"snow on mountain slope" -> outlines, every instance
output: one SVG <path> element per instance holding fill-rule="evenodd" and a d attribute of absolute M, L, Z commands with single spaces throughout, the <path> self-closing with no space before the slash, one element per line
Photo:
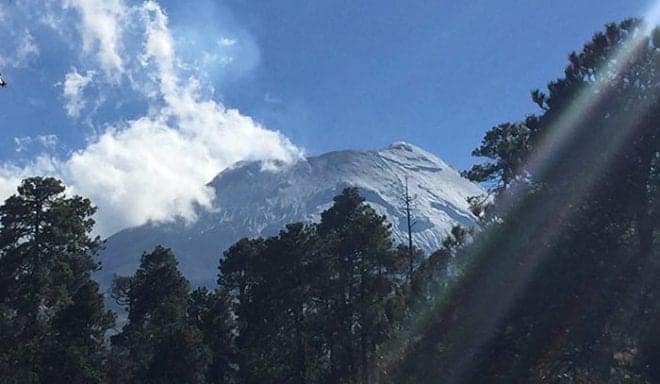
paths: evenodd
<path fill-rule="evenodd" d="M 474 224 L 474 218 L 469 212 L 466 197 L 483 193 L 480 187 L 461 177 L 457 171 L 433 155 L 408 143 L 399 142 L 377 151 L 364 151 L 350 150 L 331 152 L 287 165 L 265 162 L 241 162 L 218 174 L 209 185 L 215 190 L 216 198 L 213 209 L 199 213 L 199 219 L 193 223 L 154 223 L 121 231 L 109 238 L 101 255 L 104 270 L 98 275 L 102 284 L 107 287 L 113 274 L 130 274 L 136 269 L 141 254 L 159 244 L 173 248 L 184 274 L 195 284 L 213 284 L 216 278 L 218 261 L 223 251 L 240 238 L 275 234 L 287 223 L 298 221 L 318 221 L 322 211 L 330 207 L 333 197 L 347 186 L 356 186 L 372 207 L 385 216 L 392 225 L 394 241 L 402 243 L 405 239 L 405 217 L 402 209 L 405 180 L 408 179 L 409 193 L 414 198 L 413 213 L 416 223 L 413 229 L 414 244 L 429 253 L 437 249 L 451 226 L 458 223 L 468 227 Z"/>

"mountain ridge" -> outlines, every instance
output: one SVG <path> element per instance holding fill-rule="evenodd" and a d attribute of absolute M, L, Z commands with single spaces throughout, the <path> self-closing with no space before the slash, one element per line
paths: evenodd
<path fill-rule="evenodd" d="M 239 162 L 221 171 L 207 185 L 215 191 L 214 206 L 207 210 L 200 210 L 196 222 L 188 223 L 181 220 L 167 223 L 150 223 L 121 231 L 107 239 L 106 246 L 100 255 L 104 270 L 98 275 L 102 284 L 107 287 L 113 274 L 130 274 L 135 270 L 141 254 L 159 244 L 171 247 L 179 259 L 183 272 L 196 285 L 213 285 L 217 273 L 216 267 L 223 251 L 240 238 L 275 235 L 287 223 L 298 221 L 318 222 L 321 212 L 330 207 L 333 197 L 347 186 L 355 186 L 377 212 L 385 215 L 392 225 L 393 239 L 396 243 L 404 241 L 406 231 L 402 205 L 404 182 L 408 181 L 416 224 L 413 228 L 413 239 L 416 246 L 429 253 L 438 248 L 447 231 L 455 224 L 471 226 L 476 222 L 468 208 L 466 197 L 483 193 L 481 188 L 465 179 L 447 163 L 431 153 L 411 144 L 399 141 L 379 150 L 339 150 L 305 158 L 290 164 L 271 161 L 247 161 Z"/>

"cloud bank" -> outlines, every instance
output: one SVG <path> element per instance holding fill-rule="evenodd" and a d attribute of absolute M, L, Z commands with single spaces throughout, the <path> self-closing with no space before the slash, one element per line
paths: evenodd
<path fill-rule="evenodd" d="M 88 104 L 87 89 L 93 88 L 96 96 L 93 103 L 107 102 L 103 90 L 127 87 L 137 92 L 147 107 L 143 113 L 129 119 L 118 118 L 96 128 L 99 133 L 89 138 L 85 146 L 60 159 L 46 153 L 20 164 L 0 163 L 0 198 L 5 198 L 14 192 L 20 179 L 32 175 L 51 175 L 63 179 L 70 191 L 90 198 L 98 206 L 97 229 L 102 235 L 109 235 L 123 228 L 153 221 L 167 221 L 179 218 L 194 220 L 198 209 L 211 207 L 214 197 L 213 190 L 205 186 L 217 173 L 235 162 L 243 160 L 276 159 L 288 162 L 294 161 L 301 156 L 301 151 L 280 133 L 265 128 L 236 110 L 227 108 L 204 92 L 203 73 L 197 73 L 177 52 L 166 12 L 158 2 L 129 3 L 119 0 L 64 0 L 60 3 L 50 3 L 49 14 L 40 17 L 51 28 L 57 29 L 66 24 L 58 21 L 71 19 L 80 37 L 79 56 L 57 85 L 62 87 L 62 106 L 74 122 Z M 231 37 L 217 36 L 218 47 L 237 44 Z M 34 52 L 38 52 L 38 42 L 32 41 Z M 67 36 L 67 31 L 56 30 L 62 36 Z"/>

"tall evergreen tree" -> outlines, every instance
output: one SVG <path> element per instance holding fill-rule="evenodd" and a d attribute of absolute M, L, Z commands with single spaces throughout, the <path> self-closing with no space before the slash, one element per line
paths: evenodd
<path fill-rule="evenodd" d="M 378 363 L 378 344 L 385 340 L 392 320 L 388 318 L 386 313 L 387 301 L 392 298 L 395 290 L 392 278 L 396 255 L 392 250 L 389 224 L 371 208 L 359 194 L 357 188 L 345 188 L 341 194 L 335 197 L 333 206 L 321 214 L 319 233 L 322 243 L 322 253 L 328 262 L 327 269 L 331 271 L 325 310 L 327 315 L 326 336 L 330 343 L 329 347 L 331 371 L 329 378 L 329 382 L 356 382 L 367 383 L 373 381 L 372 374 Z"/>
<path fill-rule="evenodd" d="M 52 178 L 35 177 L 23 180 L 16 194 L 7 199 L 0 210 L 0 381 L 8 383 L 50 383 L 55 382 L 98 383 L 103 381 L 104 335 L 114 322 L 112 314 L 103 308 L 102 297 L 98 291 L 98 286 L 91 278 L 91 273 L 99 268 L 94 258 L 101 245 L 100 238 L 91 236 L 95 209 L 88 200 L 77 196 L 67 198 L 64 194 L 65 188 L 61 182 Z"/>
<path fill-rule="evenodd" d="M 318 373 L 313 364 L 315 354 L 311 345 L 309 314 L 315 305 L 311 293 L 313 276 L 310 269 L 314 261 L 315 232 L 313 227 L 298 223 L 288 225 L 279 235 L 265 240 L 265 242 L 244 240 L 240 241 L 227 252 L 221 266 L 220 285 L 234 298 L 239 327 L 238 343 L 241 357 L 241 376 L 245 382 L 281 382 L 302 383 L 309 382 L 312 376 Z"/>
<path fill-rule="evenodd" d="M 264 286 L 260 270 L 265 241 L 260 239 L 241 239 L 224 252 L 223 258 L 219 266 L 218 287 L 227 294 L 231 301 L 232 310 L 236 317 L 236 327 L 238 335 L 236 339 L 236 360 L 238 367 L 237 377 L 240 383 L 257 383 L 268 378 L 267 360 L 261 352 L 263 342 L 268 340 L 268 334 L 264 329 L 270 315 L 267 301 L 261 298 L 260 286 Z"/>
<path fill-rule="evenodd" d="M 309 317 L 310 312 L 315 306 L 310 296 L 312 279 L 315 277 L 310 267 L 315 260 L 315 246 L 316 240 L 314 228 L 300 223 L 287 225 L 279 235 L 268 240 L 264 252 L 264 257 L 267 261 L 268 270 L 265 276 L 266 288 L 270 293 L 269 300 L 275 309 L 273 313 L 275 322 L 279 329 L 274 338 L 276 342 L 273 355 L 278 356 L 276 364 L 287 368 L 279 375 L 283 379 L 289 378 L 289 382 L 300 384 L 306 383 L 311 375 L 311 362 L 315 356 L 310 347 L 310 328 Z"/>
<path fill-rule="evenodd" d="M 529 116 L 522 122 L 500 124 L 489 131 L 475 154 L 493 161 L 473 167 L 467 174 L 472 180 L 491 184 L 495 197 L 493 208 L 487 209 L 489 229 L 481 234 L 469 257 L 475 261 L 425 334 L 419 348 L 406 361 L 400 374 L 414 382 L 452 381 L 457 382 L 622 382 L 628 379 L 645 382 L 639 349 L 657 334 L 651 330 L 659 317 L 657 273 L 657 221 L 657 165 L 659 142 L 660 95 L 658 88 L 660 29 L 650 32 L 639 20 L 627 20 L 595 34 L 579 53 L 571 53 L 563 77 L 548 84 L 548 92 L 533 91 L 532 100 L 541 108 L 541 114 Z M 648 347 L 646 361 L 653 361 L 655 348 Z M 447 346 L 438 352 L 437 345 Z"/>
<path fill-rule="evenodd" d="M 206 382 L 210 384 L 223 384 L 236 383 L 236 353 L 234 340 L 235 336 L 235 325 L 230 306 L 230 298 L 226 291 L 210 291 L 205 288 L 198 288 L 191 293 L 188 314 L 190 323 L 198 328 L 202 333 L 204 342 L 209 349 L 211 357 L 206 376 Z"/>
<path fill-rule="evenodd" d="M 236 342 L 238 356 L 240 381 L 246 383 L 367 383 L 375 381 L 373 372 L 379 358 L 378 346 L 386 340 L 395 321 L 390 304 L 396 299 L 397 285 L 404 281 L 408 266 L 407 259 L 396 254 L 391 246 L 389 225 L 366 204 L 355 188 L 349 188 L 336 197 L 334 206 L 323 213 L 320 225 L 290 224 L 276 236 L 266 239 L 240 240 L 226 252 L 220 266 L 219 285 L 231 298 L 236 317 L 238 334 Z"/>
<path fill-rule="evenodd" d="M 116 358 L 111 367 L 114 374 L 111 381 L 118 382 L 151 383 L 204 383 L 209 362 L 209 352 L 202 334 L 195 324 L 189 320 L 188 313 L 190 301 L 189 292 L 189 284 L 179 271 L 175 257 L 171 250 L 158 246 L 152 252 L 143 254 L 139 268 L 133 276 L 127 279 L 116 279 L 113 287 L 114 295 L 128 306 L 128 322 L 120 333 L 112 337 L 113 353 Z"/>

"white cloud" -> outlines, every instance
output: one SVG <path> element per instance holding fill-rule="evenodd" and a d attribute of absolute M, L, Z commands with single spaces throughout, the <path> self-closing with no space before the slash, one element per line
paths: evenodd
<path fill-rule="evenodd" d="M 36 44 L 32 35 L 28 30 L 25 30 L 20 38 L 16 53 L 16 60 L 20 63 L 24 63 L 28 60 L 33 57 L 38 56 L 39 52 L 39 48 Z"/>
<path fill-rule="evenodd" d="M 218 40 L 218 45 L 222 46 L 223 47 L 227 47 L 235 45 L 237 41 L 236 39 L 226 37 L 222 37 L 222 38 Z"/>
<path fill-rule="evenodd" d="M 14 142 L 16 145 L 16 152 L 21 152 L 27 149 L 31 145 L 36 144 L 44 148 L 48 149 L 52 149 L 57 145 L 59 140 L 56 134 L 46 134 L 44 135 L 17 137 L 14 138 Z"/>
<path fill-rule="evenodd" d="M 26 166 L 0 165 L 0 197 L 6 197 L 21 178 L 33 174 L 53 175 L 63 179 L 71 191 L 88 197 L 98 206 L 97 229 L 102 235 L 108 235 L 120 229 L 153 221 L 167 221 L 179 218 L 194 221 L 197 207 L 211 207 L 214 198 L 213 190 L 205 186 L 216 174 L 237 161 L 245 160 L 274 159 L 290 162 L 302 156 L 300 150 L 281 134 L 262 127 L 252 119 L 209 98 L 201 96 L 203 86 L 197 78 L 181 75 L 181 58 L 175 50 L 166 15 L 157 1 L 148 1 L 110 16 L 99 16 L 99 9 L 108 9 L 99 2 L 88 0 L 66 0 L 68 4 L 74 4 L 92 16 L 83 17 L 82 35 L 92 34 L 99 44 L 108 47 L 99 49 L 101 70 L 126 71 L 121 79 L 97 77 L 90 84 L 94 69 L 87 69 L 84 76 L 74 69 L 67 75 L 63 85 L 69 115 L 76 115 L 84 105 L 83 90 L 87 87 L 122 87 L 116 82 L 139 82 L 138 87 L 151 90 L 145 93 L 149 107 L 144 115 L 130 120 L 113 123 L 85 146 L 66 158 L 57 160 L 46 156 L 39 157 Z M 92 33 L 91 19 L 114 20 L 129 14 L 132 28 L 141 31 L 137 51 L 126 48 L 121 53 L 123 60 L 114 61 L 112 51 L 117 54 L 122 31 L 114 27 L 99 27 Z M 88 54 L 97 54 L 89 49 Z"/>
<path fill-rule="evenodd" d="M 29 30 L 25 29 L 20 35 L 12 33 L 10 39 L 14 41 L 14 44 L 8 44 L 0 46 L 4 52 L 10 52 L 0 56 L 0 64 L 4 67 L 9 66 L 15 68 L 25 67 L 32 58 L 39 56 L 39 48 Z M 2 18 L 6 17 L 0 9 L 0 21 L 3 21 Z"/>
<path fill-rule="evenodd" d="M 16 189 L 22 179 L 30 176 L 39 175 L 49 176 L 58 175 L 56 168 L 58 163 L 48 156 L 39 156 L 26 166 L 20 167 L 10 164 L 0 164 L 0 196 L 3 200 L 16 192 Z"/>
<path fill-rule="evenodd" d="M 6 164 L 1 166 L 0 167 L 0 195 L 4 199 L 15 193 L 17 187 L 20 182 L 21 178 L 29 176 L 30 174 L 29 170 L 25 168 L 20 168 Z"/>
<path fill-rule="evenodd" d="M 65 108 L 69 117 L 78 117 L 85 104 L 85 100 L 83 97 L 85 87 L 91 82 L 94 75 L 94 71 L 87 71 L 85 75 L 80 74 L 75 68 L 73 70 L 65 75 L 65 79 L 63 85 L 63 95 L 66 100 Z"/>
<path fill-rule="evenodd" d="M 81 19 L 80 29 L 83 42 L 83 51 L 88 53 L 96 49 L 99 62 L 106 75 L 115 79 L 123 73 L 124 67 L 121 52 L 121 43 L 122 27 L 128 23 L 126 19 L 130 10 L 122 0 L 63 0 L 64 8 L 74 8 L 80 13 Z"/>

